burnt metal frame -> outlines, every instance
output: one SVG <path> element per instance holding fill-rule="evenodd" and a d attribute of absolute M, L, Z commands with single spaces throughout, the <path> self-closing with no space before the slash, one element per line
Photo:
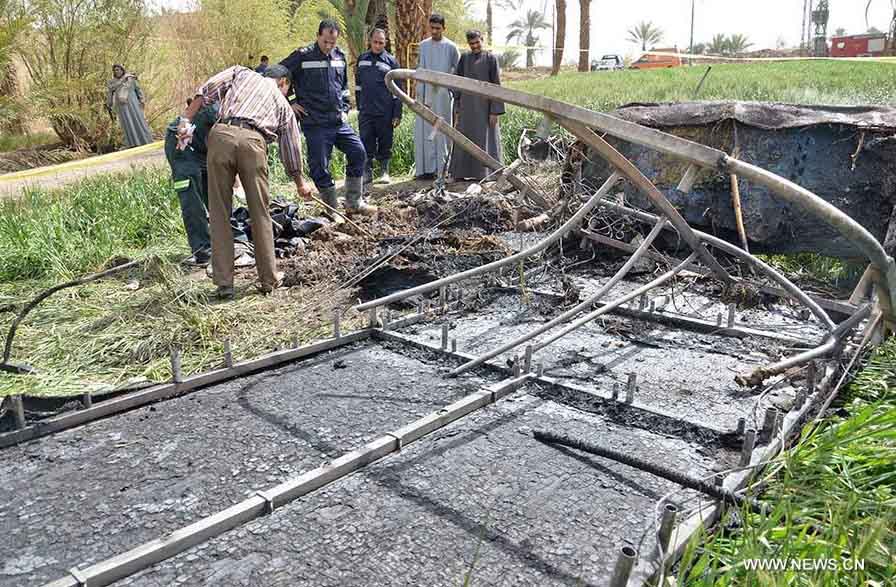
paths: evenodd
<path fill-rule="evenodd" d="M 722 151 L 660 131 L 545 97 L 534 95 L 488 83 L 434 71 L 398 69 L 387 73 L 386 86 L 411 109 L 453 139 L 460 134 L 437 115 L 402 91 L 395 82 L 410 79 L 535 110 L 556 121 L 564 128 L 604 157 L 615 171 L 599 190 L 564 224 L 540 243 L 504 259 L 412 289 L 396 293 L 356 306 L 360 312 L 425 292 L 520 261 L 543 250 L 573 230 L 596 205 L 596 199 L 609 206 L 604 197 L 621 175 L 643 192 L 662 215 L 664 226 L 667 221 L 688 244 L 694 253 L 724 284 L 734 281 L 705 246 L 711 245 L 757 267 L 778 284 L 796 301 L 809 309 L 829 333 L 814 353 L 805 353 L 785 362 L 788 367 L 838 348 L 852 329 L 837 329 L 824 309 L 785 277 L 756 257 L 720 239 L 692 229 L 660 191 L 630 162 L 600 136 L 594 130 L 671 155 L 690 163 L 682 184 L 699 167 L 716 169 L 766 186 L 778 197 L 799 207 L 837 230 L 859 248 L 878 272 L 878 308 L 888 312 L 892 306 L 890 300 L 896 297 L 896 264 L 874 237 L 856 221 L 808 190 L 770 172 L 730 156 Z M 540 328 L 528 335 L 485 354 L 453 371 L 451 375 L 456 375 L 533 338 L 545 330 Z M 484 151 L 464 137 L 455 142 L 496 172 L 504 169 L 493 159 L 484 157 Z M 769 367 L 757 369 L 748 377 L 739 379 L 741 383 L 761 383 L 763 378 L 780 371 L 785 361 Z M 563 330 L 560 336 L 589 321 L 584 319 Z M 655 216 L 645 214 L 653 223 L 658 221 Z M 645 251 L 639 249 L 634 256 L 643 255 Z M 651 285 L 659 285 L 662 281 L 655 280 Z M 622 303 L 618 299 L 610 306 Z M 850 321 L 852 327 L 859 321 Z"/>

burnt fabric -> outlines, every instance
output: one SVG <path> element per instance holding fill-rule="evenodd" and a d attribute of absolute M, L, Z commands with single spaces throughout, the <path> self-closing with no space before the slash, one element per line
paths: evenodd
<path fill-rule="evenodd" d="M 274 241 L 275 257 L 280 258 L 287 258 L 303 251 L 306 237 L 320 228 L 327 225 L 329 221 L 323 218 L 304 218 L 299 215 L 299 206 L 280 201 L 272 201 L 269 210 Z M 244 231 L 251 239 L 252 235 L 251 215 L 249 209 L 245 207 L 240 207 L 233 210 L 232 222 L 235 230 Z"/>
<path fill-rule="evenodd" d="M 498 161 L 502 161 L 500 125 L 489 126 L 489 116 L 504 114 L 504 102 L 457 92 L 454 104 L 457 120 L 456 128 L 477 145 Z M 458 63 L 456 75 L 500 85 L 500 75 L 497 59 L 489 52 L 482 51 L 478 53 L 465 53 Z M 452 153 L 450 172 L 455 179 L 482 179 L 489 173 L 488 169 L 465 150 L 457 148 Z"/>

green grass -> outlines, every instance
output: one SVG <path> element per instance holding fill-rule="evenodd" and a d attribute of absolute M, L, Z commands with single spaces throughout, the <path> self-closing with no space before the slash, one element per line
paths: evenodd
<path fill-rule="evenodd" d="M 896 398 L 892 390 L 896 382 L 896 340 L 891 339 L 876 351 L 847 390 L 845 411 L 826 420 L 819 426 L 806 428 L 799 444 L 773 461 L 759 482 L 764 489 L 761 500 L 773 507 L 768 517 L 738 511 L 745 523 L 729 530 L 724 525 L 701 545 L 693 544 L 683 559 L 677 585 L 711 587 L 748 586 L 798 586 L 815 587 L 891 585 L 896 567 Z M 788 570 L 784 571 L 751 570 L 746 567 L 750 559 L 862 561 L 865 569 L 844 568 L 807 571 Z"/>
<path fill-rule="evenodd" d="M 46 145 L 50 145 L 59 142 L 58 138 L 55 134 L 49 133 L 34 133 L 23 135 L 16 135 L 9 133 L 4 134 L 0 134 L 0 154 L 6 152 L 24 149 L 32 149 Z"/>
<path fill-rule="evenodd" d="M 132 255 L 160 244 L 180 240 L 185 242 L 178 202 L 167 173 L 151 170 L 128 175 L 99 176 L 56 192 L 40 190 L 26 191 L 21 198 L 0 200 L 0 282 L 48 277 L 65 278 L 95 269 L 115 255 Z"/>

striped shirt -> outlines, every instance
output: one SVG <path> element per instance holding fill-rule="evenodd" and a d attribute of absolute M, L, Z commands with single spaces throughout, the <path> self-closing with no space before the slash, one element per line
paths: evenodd
<path fill-rule="evenodd" d="M 295 115 L 289 103 L 272 78 L 266 78 L 252 70 L 241 66 L 233 66 L 211 77 L 195 94 L 203 97 L 205 104 L 220 103 L 219 120 L 242 119 L 253 124 L 269 143 L 278 140 L 279 154 L 287 174 L 292 178 L 298 178 L 302 172 L 301 140 Z"/>

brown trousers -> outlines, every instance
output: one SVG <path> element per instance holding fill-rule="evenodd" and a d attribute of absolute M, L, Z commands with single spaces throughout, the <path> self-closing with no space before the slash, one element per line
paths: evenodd
<path fill-rule="evenodd" d="M 259 280 L 263 286 L 273 286 L 275 282 L 276 263 L 269 205 L 267 146 L 261 135 L 253 130 L 217 123 L 210 132 L 207 140 L 208 152 L 209 211 L 212 252 L 213 281 L 218 286 L 232 286 L 234 281 L 234 241 L 230 224 L 235 176 L 239 176 L 245 191 L 250 217 L 256 264 Z"/>

